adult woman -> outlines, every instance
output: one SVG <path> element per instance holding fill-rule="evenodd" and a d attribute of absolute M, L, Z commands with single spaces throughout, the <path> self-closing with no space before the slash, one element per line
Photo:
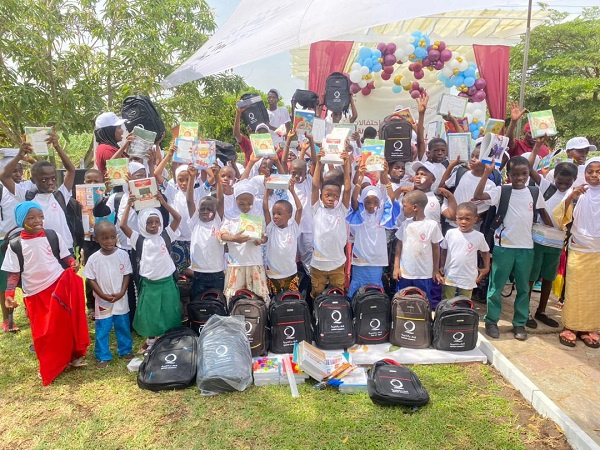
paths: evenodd
<path fill-rule="evenodd" d="M 95 164 L 100 171 L 104 174 L 106 171 L 106 161 L 113 158 L 119 150 L 119 143 L 122 138 L 124 130 L 123 125 L 127 120 L 119 118 L 114 112 L 106 112 L 101 114 L 96 118 L 94 134 L 98 145 L 95 151 Z M 123 151 L 126 151 L 133 136 L 127 140 L 123 146 Z"/>

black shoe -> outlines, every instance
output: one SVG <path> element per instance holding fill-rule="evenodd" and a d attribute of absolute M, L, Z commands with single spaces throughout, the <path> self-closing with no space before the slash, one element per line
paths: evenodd
<path fill-rule="evenodd" d="M 545 313 L 537 313 L 537 311 L 534 317 L 543 323 L 548 326 L 555 328 L 559 327 L 559 323 L 546 315 Z"/>
<path fill-rule="evenodd" d="M 485 332 L 488 337 L 496 339 L 499 338 L 500 333 L 497 324 L 493 323 L 485 322 Z"/>
<path fill-rule="evenodd" d="M 535 329 L 538 327 L 536 320 L 535 321 L 531 315 L 530 315 L 526 323 L 526 327 L 530 328 Z"/>
<path fill-rule="evenodd" d="M 527 338 L 527 332 L 524 326 L 515 326 L 513 329 L 514 336 L 516 340 L 525 341 Z"/>

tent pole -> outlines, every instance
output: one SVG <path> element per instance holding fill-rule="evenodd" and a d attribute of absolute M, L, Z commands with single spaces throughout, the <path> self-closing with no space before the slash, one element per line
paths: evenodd
<path fill-rule="evenodd" d="M 523 110 L 524 104 L 525 89 L 526 81 L 526 77 L 528 66 L 528 61 L 530 41 L 531 26 L 532 4 L 533 0 L 529 0 L 525 39 L 523 63 L 521 75 L 521 79 L 519 101 L 519 108 Z M 517 127 L 517 133 L 520 133 L 521 127 L 521 119 L 518 120 Z"/>

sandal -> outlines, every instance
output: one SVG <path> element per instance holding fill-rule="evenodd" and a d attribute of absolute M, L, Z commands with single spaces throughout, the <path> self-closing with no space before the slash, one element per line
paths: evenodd
<path fill-rule="evenodd" d="M 71 361 L 69 365 L 74 368 L 78 368 L 82 367 L 87 366 L 87 363 L 85 362 L 83 357 L 81 357 Z"/>
<path fill-rule="evenodd" d="M 565 328 L 562 331 L 559 335 L 559 340 L 562 345 L 564 345 L 568 347 L 574 347 L 576 346 L 576 342 L 577 336 L 572 331 Z"/>
<path fill-rule="evenodd" d="M 559 327 L 559 323 L 545 314 L 546 313 L 536 313 L 534 317 L 541 322 L 548 326 L 555 328 Z"/>
<path fill-rule="evenodd" d="M 600 339 L 596 333 L 588 332 L 578 332 L 577 337 L 582 340 L 587 347 L 591 348 L 596 349 L 600 347 Z"/>

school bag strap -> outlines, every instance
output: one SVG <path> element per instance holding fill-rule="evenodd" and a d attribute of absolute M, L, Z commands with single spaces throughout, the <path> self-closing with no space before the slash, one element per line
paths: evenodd
<path fill-rule="evenodd" d="M 512 192 L 512 185 L 501 185 L 501 194 L 496 214 L 490 226 L 490 231 L 494 231 L 498 229 L 502 225 L 507 212 L 510 199 Z M 539 188 L 536 186 L 527 186 L 533 199 L 534 210 L 538 200 L 539 194 Z M 499 241 L 499 245 L 501 245 L 501 241 Z"/>
<path fill-rule="evenodd" d="M 3 192 L 4 186 L 1 182 L 0 184 L 0 220 L 4 221 L 3 209 L 2 208 L 1 200 L 3 196 Z"/>
<path fill-rule="evenodd" d="M 22 247 L 21 234 L 20 236 L 21 230 L 19 230 L 9 237 L 9 245 L 11 249 L 16 255 L 19 262 L 20 270 L 22 274 L 24 267 L 24 260 Z M 61 261 L 60 254 L 60 250 L 58 236 L 54 230 L 50 229 L 45 229 L 44 231 L 47 239 L 50 245 L 52 252 L 55 257 L 59 262 Z"/>

